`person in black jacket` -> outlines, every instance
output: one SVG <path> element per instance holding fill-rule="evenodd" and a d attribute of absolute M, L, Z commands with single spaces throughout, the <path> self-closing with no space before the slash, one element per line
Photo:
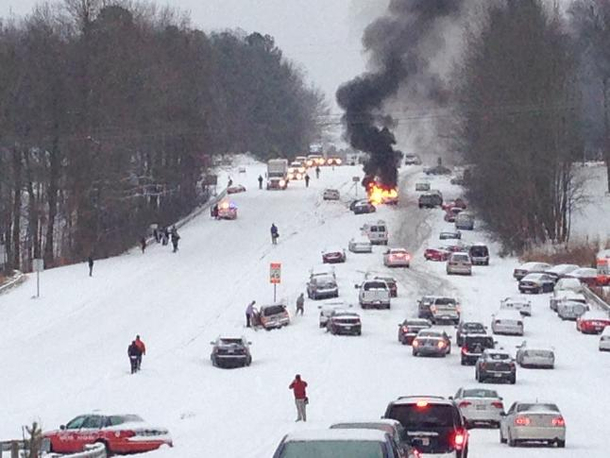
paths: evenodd
<path fill-rule="evenodd" d="M 173 248 L 173 251 L 175 254 L 178 250 L 178 242 L 180 238 L 180 237 L 175 227 L 175 225 L 172 230 L 171 237 L 172 244 Z"/>
<path fill-rule="evenodd" d="M 128 355 L 130 362 L 131 370 L 131 374 L 137 373 L 138 369 L 138 361 L 141 357 L 142 351 L 137 344 L 135 340 L 128 346 Z"/>
<path fill-rule="evenodd" d="M 93 268 L 94 264 L 93 256 L 91 254 L 88 258 L 89 276 L 92 277 Z"/>

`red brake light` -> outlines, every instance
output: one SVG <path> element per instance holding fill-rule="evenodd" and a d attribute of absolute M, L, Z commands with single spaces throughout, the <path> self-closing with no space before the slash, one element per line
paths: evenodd
<path fill-rule="evenodd" d="M 457 432 L 454 438 L 454 445 L 456 449 L 461 450 L 464 445 L 465 445 L 466 439 L 466 435 L 463 433 Z"/>
<path fill-rule="evenodd" d="M 437 344 L 437 345 L 439 348 L 443 348 L 445 346 L 445 342 L 441 341 L 440 340 Z"/>
<path fill-rule="evenodd" d="M 463 354 L 466 354 L 467 353 L 467 349 L 465 346 L 461 348 L 463 349 L 461 350 Z"/>
<path fill-rule="evenodd" d="M 500 401 L 495 401 L 491 403 L 492 406 L 496 408 L 504 410 L 503 409 L 504 407 L 502 402 Z"/>
<path fill-rule="evenodd" d="M 409 328 L 407 326 L 403 326 L 402 331 L 403 329 L 403 332 L 407 333 L 409 332 Z"/>
<path fill-rule="evenodd" d="M 460 402 L 458 406 L 461 408 L 467 407 L 471 405 L 472 405 L 472 403 L 468 401 L 463 401 L 461 402 Z"/>
<path fill-rule="evenodd" d="M 552 425 L 558 427 L 563 427 L 565 426 L 565 422 L 563 418 L 564 417 L 557 417 L 552 420 Z"/>
<path fill-rule="evenodd" d="M 516 417 L 514 421 L 514 424 L 518 426 L 528 426 L 530 423 L 530 419 L 526 417 Z"/>
<path fill-rule="evenodd" d="M 416 406 L 419 408 L 426 408 L 428 406 L 428 402 L 423 400 L 419 400 L 421 401 L 417 401 Z"/>

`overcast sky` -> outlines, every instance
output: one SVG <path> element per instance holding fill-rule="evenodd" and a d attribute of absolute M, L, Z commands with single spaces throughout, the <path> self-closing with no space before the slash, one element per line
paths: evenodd
<path fill-rule="evenodd" d="M 241 28 L 248 32 L 255 31 L 274 36 L 277 44 L 291 60 L 295 61 L 306 73 L 309 80 L 324 91 L 332 105 L 332 111 L 337 113 L 338 109 L 334 103 L 334 94 L 339 85 L 362 72 L 365 67 L 365 58 L 362 54 L 360 40 L 364 27 L 375 17 L 383 13 L 389 0 L 164 0 L 156 3 L 166 4 L 190 11 L 193 24 L 207 31 L 230 28 Z M 21 16 L 30 12 L 38 0 L 0 0 L 0 16 L 5 17 L 10 14 Z"/>

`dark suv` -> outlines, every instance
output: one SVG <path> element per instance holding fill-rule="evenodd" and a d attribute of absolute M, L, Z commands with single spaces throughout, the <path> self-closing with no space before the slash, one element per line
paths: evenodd
<path fill-rule="evenodd" d="M 462 337 L 461 362 L 462 365 L 474 365 L 486 349 L 493 349 L 495 346 L 495 342 L 492 336 L 472 334 L 467 334 Z"/>
<path fill-rule="evenodd" d="M 516 365 L 511 355 L 504 351 L 498 350 L 485 350 L 476 363 L 475 379 L 480 383 L 490 380 L 505 380 L 512 384 L 516 384 Z"/>
<path fill-rule="evenodd" d="M 211 354 L 211 359 L 212 363 L 215 367 L 228 368 L 250 366 L 252 359 L 249 348 L 250 343 L 243 337 L 219 337 L 216 341 L 210 342 L 213 346 L 213 350 Z"/>
<path fill-rule="evenodd" d="M 479 335 L 483 335 L 487 334 L 487 330 L 484 324 L 479 322 L 460 322 L 456 328 L 456 343 L 459 347 L 463 345 L 463 339 L 465 335 L 470 335 L 474 334 Z"/>
<path fill-rule="evenodd" d="M 398 324 L 398 341 L 405 345 L 411 345 L 412 341 L 417 335 L 420 330 L 425 329 L 431 328 L 432 325 L 430 321 L 426 319 L 406 318 L 402 323 Z"/>
<path fill-rule="evenodd" d="M 455 453 L 456 458 L 468 458 L 468 432 L 466 428 L 465 421 L 458 407 L 453 401 L 442 397 L 432 396 L 405 396 L 399 398 L 388 405 L 384 417 L 398 420 L 404 427 L 412 447 L 422 454 L 442 454 Z"/>

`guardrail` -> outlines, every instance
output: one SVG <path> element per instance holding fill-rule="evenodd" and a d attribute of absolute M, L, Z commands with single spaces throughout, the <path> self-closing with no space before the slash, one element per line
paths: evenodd
<path fill-rule="evenodd" d="M 0 294 L 9 290 L 13 287 L 24 281 L 26 278 L 25 274 L 19 271 L 15 271 L 15 274 L 13 278 L 6 283 L 2 285 L 0 285 Z"/>
<path fill-rule="evenodd" d="M 587 286 L 583 284 L 584 288 L 584 294 L 587 300 L 588 301 L 593 304 L 600 309 L 606 311 L 610 312 L 610 305 L 606 302 Z"/>

